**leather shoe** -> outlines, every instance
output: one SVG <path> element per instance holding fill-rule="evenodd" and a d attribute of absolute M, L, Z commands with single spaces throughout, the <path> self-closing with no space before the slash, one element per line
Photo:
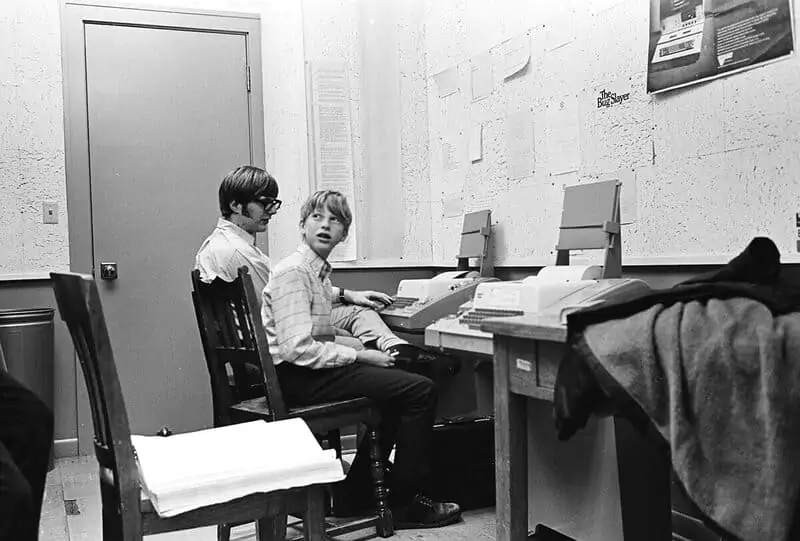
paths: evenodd
<path fill-rule="evenodd" d="M 356 481 L 348 478 L 341 482 L 333 485 L 332 496 L 331 516 L 338 518 L 361 516 L 372 514 L 376 508 L 376 501 L 374 493 L 374 485 L 371 478 L 363 477 Z M 392 463 L 387 461 L 384 472 L 384 485 L 388 491 Z"/>
<path fill-rule="evenodd" d="M 392 507 L 395 529 L 409 529 L 436 528 L 452 524 L 461 520 L 461 510 L 458 504 L 450 502 L 438 502 L 418 493 L 410 504 Z"/>
<path fill-rule="evenodd" d="M 399 368 L 428 377 L 434 381 L 441 381 L 457 374 L 460 370 L 460 361 L 449 356 L 431 351 L 425 348 L 406 343 L 393 346 L 389 348 L 388 352 L 395 360 L 395 365 Z"/>

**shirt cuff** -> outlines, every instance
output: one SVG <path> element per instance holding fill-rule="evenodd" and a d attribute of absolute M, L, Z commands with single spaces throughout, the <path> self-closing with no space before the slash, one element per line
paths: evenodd
<path fill-rule="evenodd" d="M 337 350 L 337 366 L 343 366 L 351 364 L 356 361 L 357 352 L 354 348 L 344 345 L 340 344 L 336 344 Z"/>

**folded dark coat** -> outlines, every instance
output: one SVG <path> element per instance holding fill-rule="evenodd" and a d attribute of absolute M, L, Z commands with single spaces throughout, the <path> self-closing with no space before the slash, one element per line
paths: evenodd
<path fill-rule="evenodd" d="M 797 289 L 779 282 L 777 251 L 769 239 L 758 239 L 724 269 L 669 290 L 659 291 L 619 305 L 609 305 L 569 318 L 569 353 L 560 366 L 556 384 L 555 418 L 560 438 L 566 439 L 586 422 L 588 416 L 600 406 L 634 418 L 644 429 L 654 429 L 669 448 L 674 471 L 688 495 L 704 515 L 729 534 L 746 541 L 789 540 L 800 488 L 800 317 Z"/>

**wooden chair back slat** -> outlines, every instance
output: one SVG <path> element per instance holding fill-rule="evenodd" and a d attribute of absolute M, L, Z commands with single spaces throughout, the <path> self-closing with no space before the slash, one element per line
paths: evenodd
<path fill-rule="evenodd" d="M 69 329 L 80 363 L 89 395 L 95 432 L 95 452 L 98 462 L 109 474 L 101 477 L 111 484 L 103 487 L 104 529 L 112 523 L 121 526 L 124 540 L 141 538 L 142 524 L 140 512 L 141 497 L 138 473 L 131 441 L 129 420 L 110 342 L 99 293 L 92 277 L 73 273 L 50 273 L 60 315 Z M 117 514 L 107 516 L 109 509 L 117 509 Z M 106 502 L 105 497 L 114 498 L 114 503 Z"/>
<path fill-rule="evenodd" d="M 231 423 L 227 409 L 240 400 L 247 398 L 249 384 L 251 380 L 246 371 L 245 363 L 261 368 L 263 387 L 259 392 L 266 397 L 267 406 L 274 419 L 284 419 L 287 413 L 268 346 L 260 315 L 260 301 L 257 297 L 247 267 L 241 267 L 235 280 L 230 283 L 218 278 L 209 283 L 201 281 L 199 270 L 192 271 L 193 298 L 211 381 L 215 407 L 215 424 L 222 425 Z M 226 366 L 233 374 L 234 386 L 230 386 Z"/>

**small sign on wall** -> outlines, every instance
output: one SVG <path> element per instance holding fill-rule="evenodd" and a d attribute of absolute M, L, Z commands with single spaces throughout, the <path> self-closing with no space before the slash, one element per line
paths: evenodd
<path fill-rule="evenodd" d="M 630 80 L 626 78 L 614 82 L 597 87 L 595 91 L 595 99 L 596 109 L 601 110 L 623 105 L 631 99 L 631 89 Z"/>
<path fill-rule="evenodd" d="M 797 231 L 796 248 L 797 251 L 800 252 L 800 212 L 796 214 L 796 227 Z"/>

